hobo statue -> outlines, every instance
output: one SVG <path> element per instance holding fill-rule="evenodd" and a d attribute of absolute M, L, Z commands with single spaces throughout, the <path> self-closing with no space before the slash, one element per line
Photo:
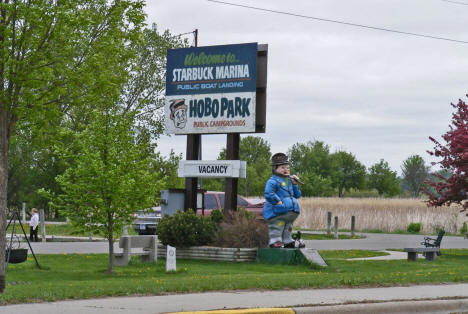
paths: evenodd
<path fill-rule="evenodd" d="M 272 248 L 285 248 L 306 247 L 302 241 L 295 241 L 292 236 L 292 224 L 298 216 L 300 212 L 300 207 L 297 199 L 301 196 L 301 192 L 298 186 L 300 182 L 299 178 L 295 175 L 290 175 L 288 156 L 282 153 L 277 153 L 272 156 L 272 170 L 273 174 L 266 184 L 265 189 L 264 196 L 266 200 L 263 210 L 263 215 L 267 223 L 269 236 L 269 246 Z"/>

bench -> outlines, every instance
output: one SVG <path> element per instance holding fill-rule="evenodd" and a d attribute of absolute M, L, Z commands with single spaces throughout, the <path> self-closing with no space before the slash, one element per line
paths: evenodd
<path fill-rule="evenodd" d="M 123 248 L 123 252 L 119 253 L 114 253 L 115 261 L 115 265 L 120 266 L 127 266 L 129 262 L 132 255 L 141 256 L 141 260 L 144 262 L 157 262 L 157 251 L 158 239 L 156 235 L 140 235 L 138 236 L 122 236 L 119 241 L 119 248 Z M 136 248 L 140 248 L 143 249 L 143 252 L 133 252 L 131 251 Z"/>
<path fill-rule="evenodd" d="M 422 242 L 420 243 L 426 247 L 436 247 L 440 248 L 440 245 L 445 232 L 444 230 L 440 230 L 436 239 L 428 237 L 424 237 L 424 242 Z"/>
<path fill-rule="evenodd" d="M 404 248 L 404 250 L 403 251 L 408 253 L 408 261 L 416 261 L 418 257 L 418 253 L 423 253 L 425 256 L 426 260 L 431 261 L 435 260 L 437 255 L 440 253 L 440 248 L 436 247 L 426 248 L 427 247 L 423 248 Z"/>

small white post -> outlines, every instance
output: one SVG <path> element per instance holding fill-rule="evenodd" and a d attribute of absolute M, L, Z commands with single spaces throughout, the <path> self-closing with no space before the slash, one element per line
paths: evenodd
<path fill-rule="evenodd" d="M 172 271 L 176 271 L 176 248 L 171 246 L 167 245 L 166 268 L 166 272 Z"/>

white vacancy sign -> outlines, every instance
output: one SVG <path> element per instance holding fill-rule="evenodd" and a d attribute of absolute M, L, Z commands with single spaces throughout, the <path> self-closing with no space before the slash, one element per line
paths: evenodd
<path fill-rule="evenodd" d="M 166 268 L 166 272 L 172 271 L 176 271 L 176 248 L 171 246 L 167 245 Z"/>
<path fill-rule="evenodd" d="M 211 161 L 205 160 L 179 160 L 178 177 L 200 177 L 235 178 L 246 178 L 246 161 L 234 160 L 215 160 Z"/>

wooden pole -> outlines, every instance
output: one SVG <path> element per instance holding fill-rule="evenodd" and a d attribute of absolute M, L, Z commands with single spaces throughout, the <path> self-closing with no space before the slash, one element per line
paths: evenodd
<path fill-rule="evenodd" d="M 197 188 L 198 178 L 194 177 L 195 178 L 185 178 L 185 190 L 184 207 L 184 211 L 191 209 L 196 212 L 197 208 Z M 187 137 L 186 156 L 186 160 L 201 160 L 201 134 L 188 134 Z M 194 34 L 194 46 L 197 47 L 198 45 L 198 29 L 195 29 Z"/>
<path fill-rule="evenodd" d="M 238 178 L 225 178 L 225 202 L 224 207 L 226 211 L 230 210 L 237 211 L 237 202 L 238 182 Z M 226 160 L 239 160 L 239 156 L 240 134 L 238 133 L 228 133 L 227 136 L 227 143 Z"/>
<path fill-rule="evenodd" d="M 327 215 L 327 235 L 330 235 L 331 233 L 331 228 L 332 216 L 332 212 L 328 212 Z"/>
<path fill-rule="evenodd" d="M 354 237 L 355 235 L 355 216 L 352 216 L 351 219 L 351 237 Z"/>
<path fill-rule="evenodd" d="M 337 239 L 338 239 L 338 216 L 335 216 L 334 219 L 334 238 Z"/>

